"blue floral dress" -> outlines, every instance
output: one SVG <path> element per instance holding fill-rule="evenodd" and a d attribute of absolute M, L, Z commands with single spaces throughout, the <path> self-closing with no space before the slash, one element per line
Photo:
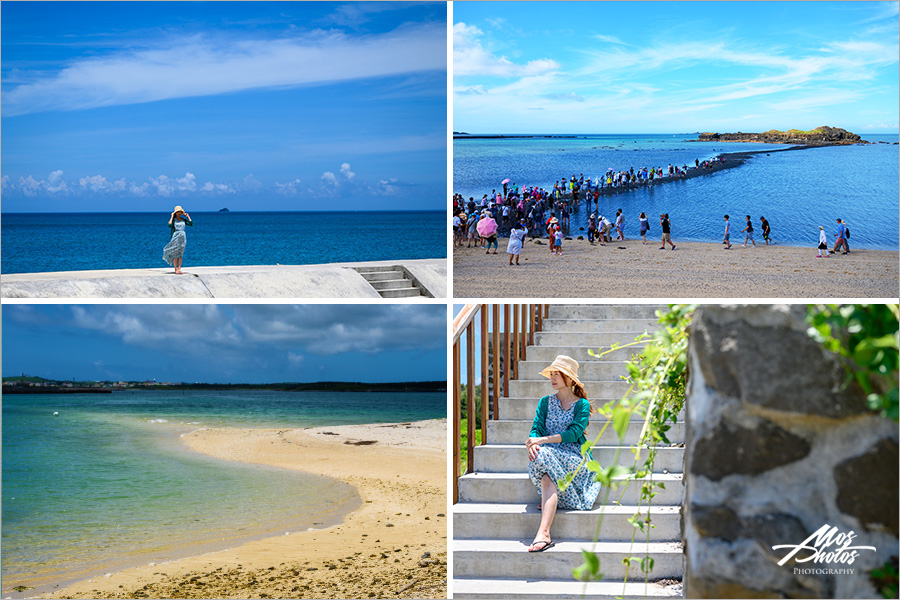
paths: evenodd
<path fill-rule="evenodd" d="M 540 495 L 542 475 L 548 474 L 554 482 L 565 477 L 566 473 L 574 473 L 582 459 L 580 445 L 576 443 L 541 444 L 537 457 L 529 463 L 529 477 Z M 591 510 L 602 485 L 594 479 L 593 474 L 584 465 L 574 479 L 558 496 L 558 509 Z M 547 436 L 562 434 L 573 421 L 575 402 L 565 411 L 554 393 L 549 399 L 545 425 Z"/>
<path fill-rule="evenodd" d="M 186 245 L 185 221 L 175 221 L 174 228 L 170 241 L 163 249 L 163 259 L 168 265 L 173 265 L 175 258 L 182 258 Z"/>

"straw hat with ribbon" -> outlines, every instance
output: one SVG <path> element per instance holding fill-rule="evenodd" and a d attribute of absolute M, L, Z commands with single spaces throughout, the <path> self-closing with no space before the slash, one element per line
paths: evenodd
<path fill-rule="evenodd" d="M 184 213 L 185 212 L 181 206 L 179 205 L 178 205 L 174 207 L 173 213 L 183 212 L 181 213 Z"/>
<path fill-rule="evenodd" d="M 563 355 L 558 355 L 550 365 L 541 371 L 541 375 L 549 378 L 552 372 L 557 371 L 567 376 L 573 383 L 577 384 L 583 388 L 583 384 L 578 377 L 578 369 L 579 365 L 577 361 L 570 357 Z"/>

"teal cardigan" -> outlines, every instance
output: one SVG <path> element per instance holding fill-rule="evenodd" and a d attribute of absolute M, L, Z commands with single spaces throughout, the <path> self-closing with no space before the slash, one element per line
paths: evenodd
<path fill-rule="evenodd" d="M 561 433 L 561 443 L 577 443 L 579 447 L 587 441 L 585 432 L 589 422 L 591 408 L 589 403 L 586 399 L 582 398 L 575 403 L 573 419 L 565 431 Z M 546 422 L 550 395 L 540 398 L 536 411 L 530 437 L 541 437 L 546 436 Z"/>

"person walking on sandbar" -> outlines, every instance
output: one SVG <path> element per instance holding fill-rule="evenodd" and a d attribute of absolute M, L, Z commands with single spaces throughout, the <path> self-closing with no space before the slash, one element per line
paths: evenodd
<path fill-rule="evenodd" d="M 763 237 L 765 241 L 767 246 L 768 246 L 770 242 L 771 230 L 770 226 L 768 222 L 765 218 L 761 216 L 760 218 Z M 771 240 L 773 245 L 775 240 Z"/>
<path fill-rule="evenodd" d="M 729 215 L 725 213 L 724 217 L 725 223 L 725 229 L 723 241 L 724 244 L 727 244 L 725 249 L 731 249 L 730 238 L 730 226 Z"/>
<path fill-rule="evenodd" d="M 754 248 L 757 247 L 753 238 L 753 228 L 751 218 L 749 214 L 746 217 L 747 226 L 741 231 L 745 233 L 745 239 L 744 243 L 741 247 L 746 247 L 746 243 L 748 240 L 752 243 Z"/>
<path fill-rule="evenodd" d="M 676 249 L 676 245 L 671 241 L 670 230 L 670 222 L 668 213 L 663 213 L 660 218 L 660 223 L 662 230 L 662 244 L 659 249 L 665 250 L 665 245 L 667 242 L 671 245 L 671 249 L 674 251 Z"/>

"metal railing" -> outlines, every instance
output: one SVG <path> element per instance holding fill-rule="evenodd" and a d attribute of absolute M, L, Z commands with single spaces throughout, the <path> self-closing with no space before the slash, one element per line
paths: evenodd
<path fill-rule="evenodd" d="M 473 473 L 476 424 L 476 338 L 480 338 L 480 361 L 482 444 L 487 443 L 487 422 L 491 419 L 496 420 L 500 417 L 499 396 L 509 397 L 509 381 L 518 377 L 519 362 L 524 360 L 527 346 L 534 344 L 534 333 L 542 331 L 544 319 L 548 318 L 549 304 L 466 304 L 454 319 L 452 331 L 453 375 L 453 459 L 454 463 L 453 502 L 458 502 L 458 479 L 461 475 L 460 455 L 461 451 L 460 433 L 462 416 L 461 395 L 461 375 L 464 364 L 466 377 L 467 461 L 466 472 Z M 479 322 L 480 335 L 476 335 L 476 322 Z M 465 335 L 465 347 L 462 339 Z"/>

